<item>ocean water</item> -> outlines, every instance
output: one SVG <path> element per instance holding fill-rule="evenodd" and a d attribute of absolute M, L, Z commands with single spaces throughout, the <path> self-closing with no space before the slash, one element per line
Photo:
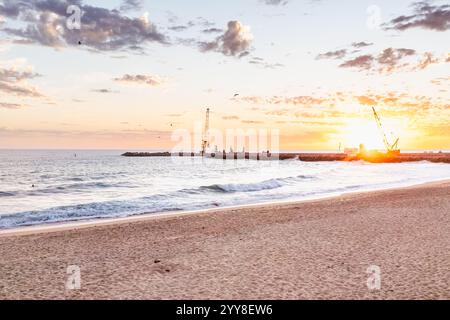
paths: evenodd
<path fill-rule="evenodd" d="M 418 184 L 425 182 L 450 179 L 450 165 L 426 162 L 391 164 L 373 164 L 362 162 L 303 162 L 296 160 L 278 161 L 226 160 L 193 158 L 132 158 L 120 157 L 121 151 L 21 151 L 0 150 L 0 229 L 57 222 L 129 216 L 138 214 L 193 210 L 249 204 L 319 198 L 349 192 L 380 189 Z"/>

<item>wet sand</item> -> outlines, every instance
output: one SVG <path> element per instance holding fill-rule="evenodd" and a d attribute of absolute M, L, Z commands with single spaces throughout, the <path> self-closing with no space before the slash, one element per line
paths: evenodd
<path fill-rule="evenodd" d="M 253 206 L 209 211 L 194 214 L 135 218 L 85 224 L 76 224 L 0 232 L 0 299 L 279 299 L 450 299 L 450 181 L 405 188 L 347 195 L 327 199 L 294 203 Z M 67 270 L 68 265 L 78 265 L 81 271 L 81 288 L 77 290 L 66 290 Z M 367 286 L 367 268 L 372 265 L 380 266 L 381 284 L 380 289 L 370 290 Z"/>

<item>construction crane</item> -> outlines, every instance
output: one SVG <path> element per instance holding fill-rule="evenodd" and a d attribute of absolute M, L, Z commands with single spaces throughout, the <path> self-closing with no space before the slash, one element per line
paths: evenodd
<path fill-rule="evenodd" d="M 203 134 L 202 139 L 202 152 L 201 150 L 202 157 L 205 153 L 207 148 L 209 148 L 209 124 L 210 112 L 210 108 L 207 108 L 206 113 L 205 125 Z"/>
<path fill-rule="evenodd" d="M 381 134 L 382 134 L 384 144 L 388 154 L 399 154 L 401 150 L 398 150 L 398 146 L 399 138 L 398 138 L 393 142 L 395 143 L 390 144 L 387 138 L 387 136 L 382 125 L 381 120 L 378 114 L 373 106 L 372 107 L 373 113 L 379 129 Z"/>

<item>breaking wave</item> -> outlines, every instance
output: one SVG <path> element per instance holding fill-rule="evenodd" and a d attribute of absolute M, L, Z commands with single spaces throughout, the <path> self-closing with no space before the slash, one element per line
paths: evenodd
<path fill-rule="evenodd" d="M 310 176 L 298 175 L 300 176 L 292 177 L 282 178 L 266 180 L 261 182 L 252 183 L 230 184 L 216 184 L 200 187 L 203 189 L 212 190 L 218 192 L 252 192 L 279 188 L 283 186 L 287 183 L 297 181 L 303 179 L 310 179 L 314 178 Z"/>

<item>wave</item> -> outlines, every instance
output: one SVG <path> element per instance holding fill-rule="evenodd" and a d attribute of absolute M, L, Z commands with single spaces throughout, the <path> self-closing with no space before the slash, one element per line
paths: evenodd
<path fill-rule="evenodd" d="M 157 203 L 156 201 L 142 202 L 143 198 L 132 200 L 120 200 L 101 202 L 96 202 L 72 205 L 60 206 L 39 210 L 27 211 L 10 214 L 1 215 L 0 224 L 0 230 L 18 227 L 46 224 L 60 222 L 68 222 L 106 218 L 115 218 L 131 216 L 146 213 L 150 213 L 172 211 L 182 211 L 184 207 L 179 206 L 167 202 L 163 203 Z"/>
<path fill-rule="evenodd" d="M 205 189 L 210 189 L 215 191 L 226 192 L 248 192 L 265 190 L 278 188 L 283 186 L 280 182 L 275 179 L 270 179 L 272 180 L 268 180 L 261 182 L 257 183 L 239 184 L 216 184 L 208 186 L 201 187 Z"/>
<path fill-rule="evenodd" d="M 86 183 L 79 183 L 65 184 L 40 188 L 38 184 L 30 190 L 8 191 L 0 191 L 0 197 L 10 197 L 22 195 L 27 196 L 36 196 L 44 194 L 58 194 L 70 192 L 72 190 L 82 190 L 97 189 L 114 188 L 121 187 L 121 184 L 111 184 L 100 182 L 90 182 Z"/>
<path fill-rule="evenodd" d="M 313 179 L 313 176 L 299 175 L 300 176 L 281 178 L 277 178 L 254 183 L 230 184 L 216 184 L 205 186 L 200 187 L 200 189 L 205 189 L 214 191 L 219 192 L 227 192 L 225 193 L 234 192 L 252 192 L 266 190 L 274 189 L 282 187 L 288 183 L 304 179 Z"/>
<path fill-rule="evenodd" d="M 73 177 L 68 179 L 69 181 L 80 182 L 81 182 L 85 180 L 82 178 L 77 177 Z"/>
<path fill-rule="evenodd" d="M 0 197 L 7 197 L 14 196 L 18 193 L 14 192 L 4 192 L 0 191 Z"/>
<path fill-rule="evenodd" d="M 48 194 L 55 193 L 63 193 L 69 190 L 75 190 L 96 189 L 111 188 L 116 187 L 120 187 L 120 185 L 118 184 L 110 184 L 102 182 L 89 182 L 85 183 L 79 183 L 65 184 L 57 186 L 54 186 L 43 189 L 38 189 L 33 193 L 44 193 Z"/>

